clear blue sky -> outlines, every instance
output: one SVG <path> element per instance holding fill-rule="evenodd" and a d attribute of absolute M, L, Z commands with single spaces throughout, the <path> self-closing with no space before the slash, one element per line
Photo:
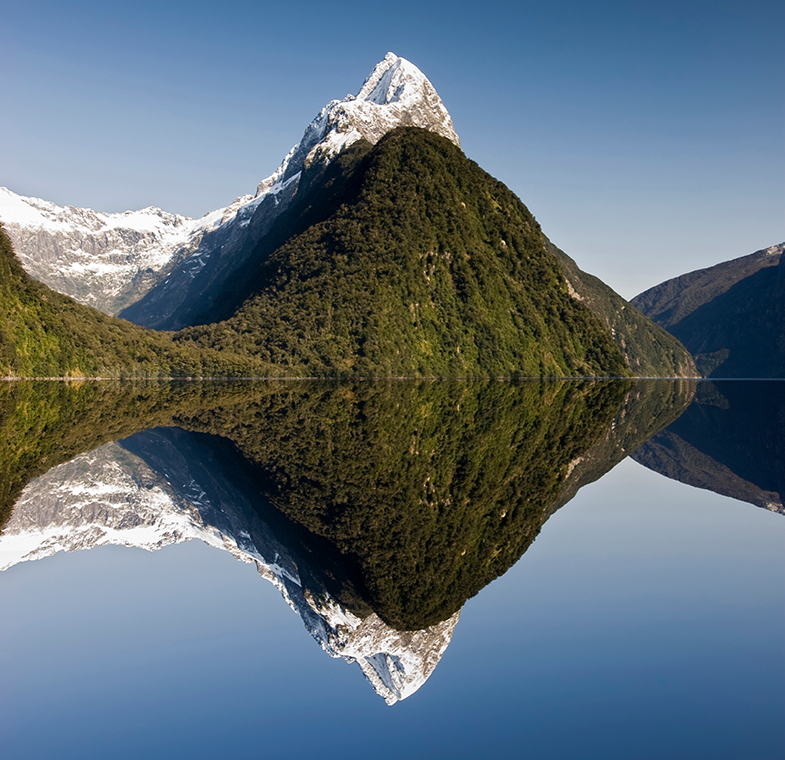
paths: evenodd
<path fill-rule="evenodd" d="M 435 85 L 453 118 L 466 154 L 513 189 L 531 209 L 552 241 L 627 297 L 668 278 L 785 240 L 785 81 L 781 40 L 785 29 L 785 6 L 782 2 L 701 0 L 630 2 L 553 0 L 515 3 L 471 3 L 237 2 L 222 6 L 197 2 L 62 2 L 0 0 L 0 183 L 19 193 L 112 212 L 151 205 L 197 217 L 253 190 L 258 181 L 272 172 L 322 104 L 357 91 L 374 64 L 390 50 L 417 64 Z"/>

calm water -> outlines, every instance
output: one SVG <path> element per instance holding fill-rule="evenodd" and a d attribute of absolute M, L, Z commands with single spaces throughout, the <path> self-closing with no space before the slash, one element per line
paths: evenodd
<path fill-rule="evenodd" d="M 785 545 L 783 439 L 785 383 L 416 384 L 212 386 L 8 386 L 1 389 L 4 498 L 13 508 L 0 541 L 0 743 L 3 758 L 284 757 L 373 757 L 692 758 L 782 758 L 785 754 Z"/>

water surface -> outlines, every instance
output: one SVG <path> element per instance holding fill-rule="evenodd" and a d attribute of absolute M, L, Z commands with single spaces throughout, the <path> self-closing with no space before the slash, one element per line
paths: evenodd
<path fill-rule="evenodd" d="M 0 724 L 3 757 L 259 757 L 275 751 L 288 756 L 450 756 L 779 758 L 784 753 L 782 705 L 785 698 L 782 481 L 782 384 L 570 383 L 281 384 L 209 386 L 7 386 L 2 391 L 6 527 L 0 539 L 0 690 L 5 718 Z"/>

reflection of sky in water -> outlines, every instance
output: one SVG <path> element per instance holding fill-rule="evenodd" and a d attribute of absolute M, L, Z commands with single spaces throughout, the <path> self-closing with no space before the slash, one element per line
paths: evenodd
<path fill-rule="evenodd" d="M 361 752 L 378 757 L 515 755 L 539 758 L 781 757 L 784 752 L 782 706 L 785 696 L 782 550 L 785 522 L 779 515 L 670 481 L 627 460 L 552 517 L 530 550 L 508 573 L 466 604 L 451 644 L 430 680 L 412 698 L 389 708 L 371 691 L 357 669 L 323 654 L 279 595 L 251 566 L 197 543 L 168 547 L 155 553 L 112 547 L 24 563 L 0 574 L 0 744 L 4 758 L 169 757 L 353 756 Z"/>

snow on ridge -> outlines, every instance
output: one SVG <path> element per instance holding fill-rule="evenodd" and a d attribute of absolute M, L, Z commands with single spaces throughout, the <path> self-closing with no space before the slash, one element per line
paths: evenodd
<path fill-rule="evenodd" d="M 85 234 L 98 234 L 118 229 L 125 229 L 143 232 L 163 232 L 190 228 L 193 221 L 190 217 L 170 213 L 155 207 L 116 213 L 101 212 L 90 209 L 67 206 L 62 207 L 52 202 L 38 198 L 19 195 L 4 187 L 0 187 L 0 220 L 22 226 L 42 228 L 52 232 L 68 232 L 79 231 Z"/>

